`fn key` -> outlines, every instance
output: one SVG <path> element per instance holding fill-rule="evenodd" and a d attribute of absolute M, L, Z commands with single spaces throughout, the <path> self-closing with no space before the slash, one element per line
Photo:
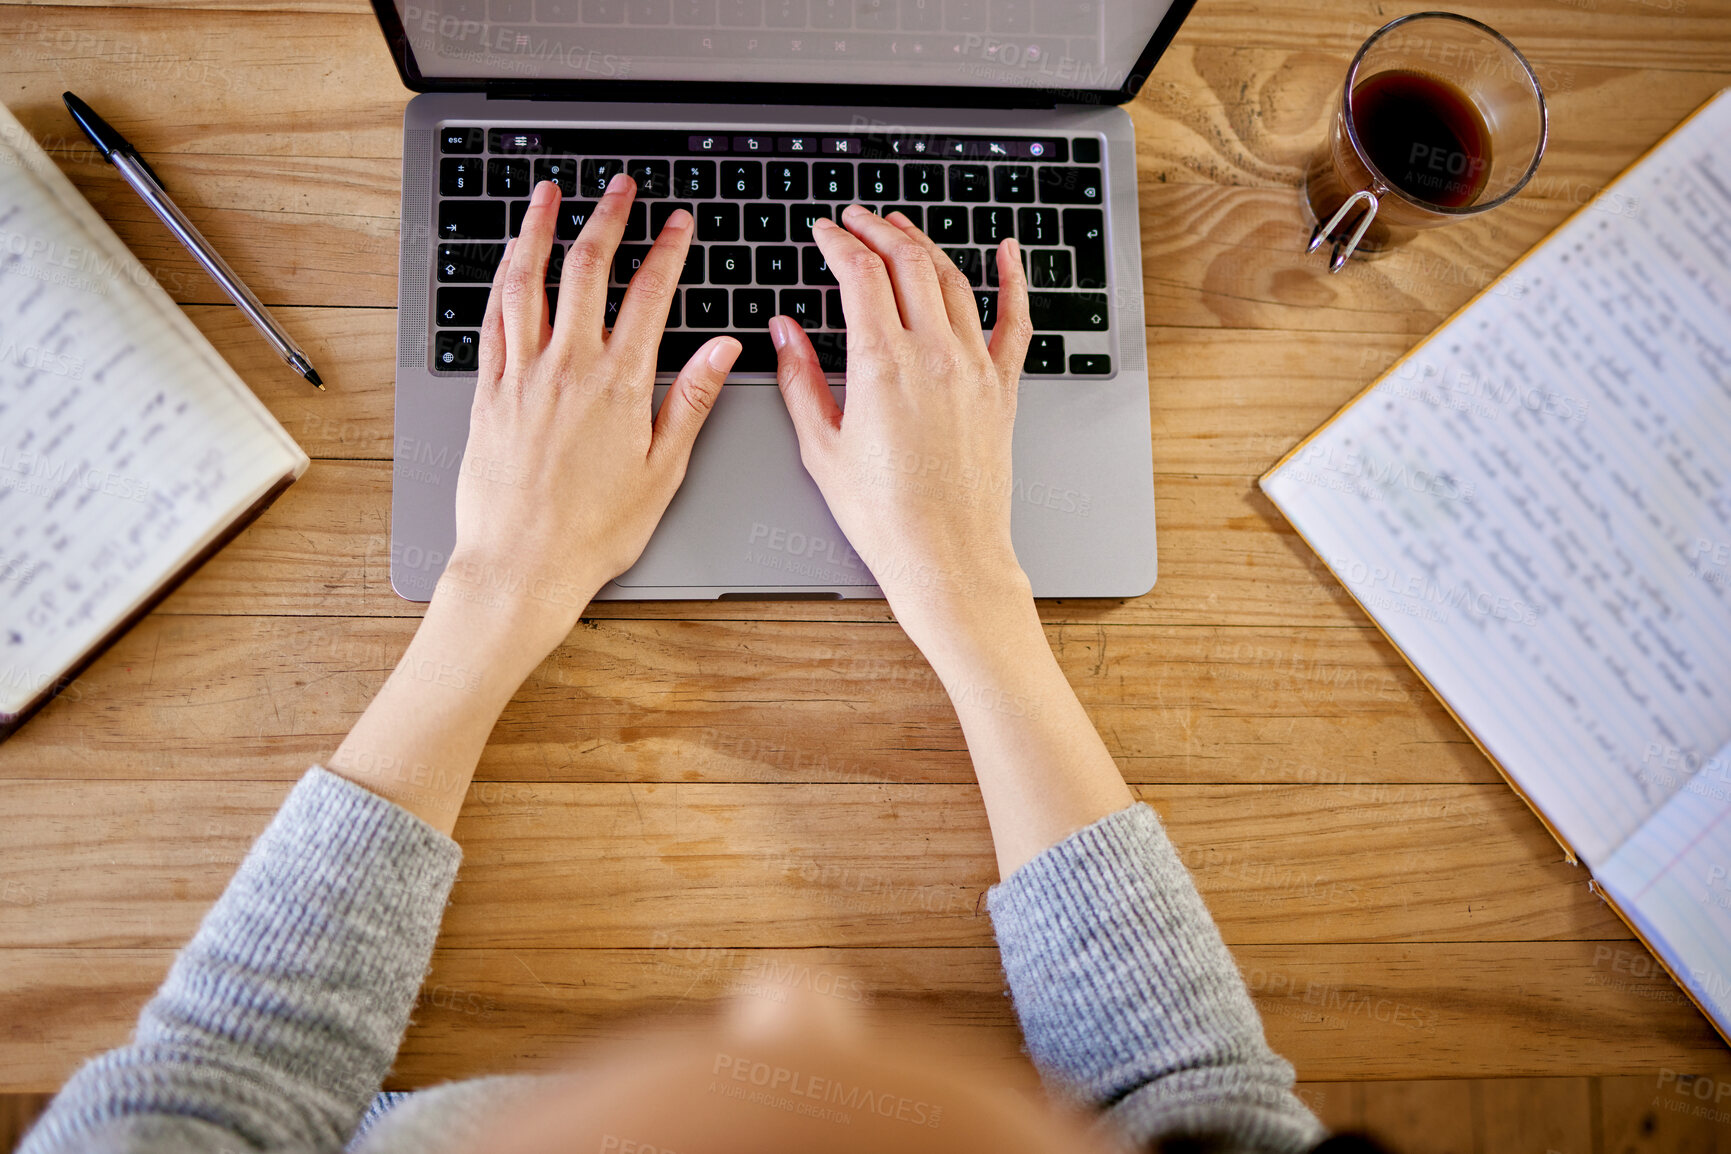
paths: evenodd
<path fill-rule="evenodd" d="M 436 334 L 434 350 L 434 367 L 440 371 L 463 372 L 477 371 L 478 365 L 478 353 L 479 333 L 472 331 L 441 331 Z"/>

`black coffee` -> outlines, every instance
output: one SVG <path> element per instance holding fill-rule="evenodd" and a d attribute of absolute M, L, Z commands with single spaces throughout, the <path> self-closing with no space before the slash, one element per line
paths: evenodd
<path fill-rule="evenodd" d="M 1380 72 L 1360 82 L 1353 90 L 1351 112 L 1358 137 L 1369 159 L 1400 191 L 1415 199 L 1448 208 L 1464 207 L 1476 201 L 1488 181 L 1491 160 L 1489 130 L 1472 99 L 1450 82 L 1411 70 L 1395 69 Z"/>

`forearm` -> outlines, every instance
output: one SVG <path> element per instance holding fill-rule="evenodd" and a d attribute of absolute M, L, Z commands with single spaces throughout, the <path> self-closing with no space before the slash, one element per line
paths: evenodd
<path fill-rule="evenodd" d="M 462 574 L 460 561 L 439 587 L 416 634 L 394 670 L 329 762 L 329 769 L 393 801 L 448 835 L 453 828 L 482 750 L 501 712 L 529 673 L 562 638 L 566 626 L 594 592 L 588 585 L 570 585 L 542 598 L 487 596 L 484 587 Z"/>
<path fill-rule="evenodd" d="M 911 609 L 903 622 L 946 688 L 958 715 L 981 789 L 1002 878 L 1068 836 L 1135 800 L 1058 664 L 1044 634 L 1027 582 L 1018 569 L 995 588 L 978 590 L 963 602 Z"/>

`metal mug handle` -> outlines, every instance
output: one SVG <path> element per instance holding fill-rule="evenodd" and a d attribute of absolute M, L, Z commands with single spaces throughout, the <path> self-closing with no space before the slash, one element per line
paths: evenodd
<path fill-rule="evenodd" d="M 1344 244 L 1335 237 L 1329 268 L 1330 273 L 1338 272 L 1350 257 L 1375 217 L 1379 204 L 1379 196 L 1368 190 L 1359 190 L 1347 198 L 1325 225 L 1319 223 L 1313 232 L 1306 250 L 1307 254 L 1316 250 L 1324 240 L 1330 238 L 1352 207 L 1362 199 L 1368 203 L 1368 208 L 1349 239 Z"/>

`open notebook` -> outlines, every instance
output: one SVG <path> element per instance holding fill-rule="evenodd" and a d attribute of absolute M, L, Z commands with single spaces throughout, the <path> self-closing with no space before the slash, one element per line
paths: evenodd
<path fill-rule="evenodd" d="M 1727 1038 L 1731 1038 L 1731 91 L 1719 95 L 1272 469 L 1261 486 L 1536 812 Z"/>
<path fill-rule="evenodd" d="M 0 107 L 0 739 L 8 734 L 307 468 L 307 457 L 7 110 Z"/>

